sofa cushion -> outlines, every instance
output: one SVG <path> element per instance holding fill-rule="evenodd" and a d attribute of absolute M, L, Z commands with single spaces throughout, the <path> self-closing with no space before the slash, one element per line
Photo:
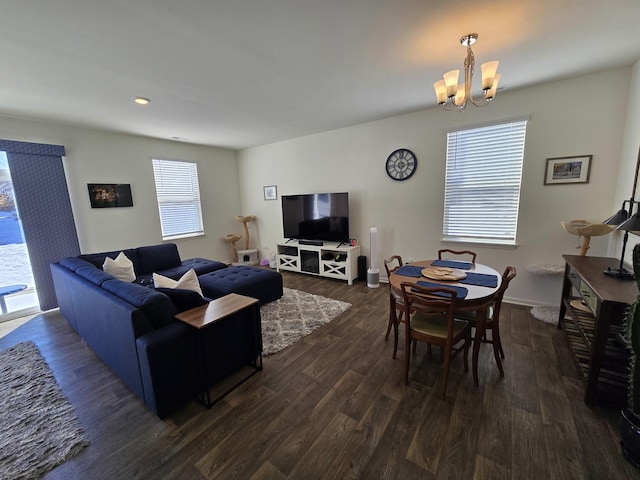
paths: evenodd
<path fill-rule="evenodd" d="M 174 321 L 173 317 L 177 312 L 175 307 L 169 298 L 165 295 L 152 289 L 133 283 L 128 283 L 116 279 L 106 281 L 102 284 L 102 288 L 115 296 L 137 308 L 143 312 L 151 324 L 156 328 L 160 328 Z"/>
<path fill-rule="evenodd" d="M 122 251 L 128 259 L 132 261 L 134 267 L 134 271 L 136 272 L 140 271 L 138 256 L 136 250 L 137 249 L 125 249 L 115 251 L 98 253 L 86 254 L 79 255 L 78 259 L 79 258 L 87 261 L 93 264 L 98 268 L 102 269 L 104 262 L 107 257 L 115 259 Z"/>
<path fill-rule="evenodd" d="M 95 268 L 95 266 L 87 261 L 77 257 L 68 257 L 61 259 L 59 263 L 64 267 L 74 272 L 81 267 L 86 267 Z"/>
<path fill-rule="evenodd" d="M 128 282 L 134 281 L 136 277 L 132 261 L 125 256 L 124 252 L 120 252 L 120 254 L 114 259 L 106 256 L 103 266 L 104 271 L 123 281 Z"/>
<path fill-rule="evenodd" d="M 99 269 L 89 263 L 88 265 L 79 267 L 74 271 L 77 275 L 89 281 L 98 286 L 101 286 L 105 281 L 110 280 L 114 280 L 115 277 L 104 271 Z"/>
<path fill-rule="evenodd" d="M 228 267 L 228 265 L 224 263 L 217 261 L 195 257 L 184 261 L 183 260 L 181 268 L 194 269 L 198 276 L 215 271 L 223 269 Z M 174 278 L 172 275 L 168 275 L 163 272 L 159 272 L 165 275 Z"/>
<path fill-rule="evenodd" d="M 252 297 L 257 298 L 262 305 L 278 299 L 283 296 L 283 284 L 282 275 L 278 272 L 267 269 L 245 266 L 234 266 L 200 276 L 199 280 L 202 290 L 207 298 L 214 299 L 221 297 L 230 293 L 235 293 Z"/>
<path fill-rule="evenodd" d="M 179 288 L 169 288 L 161 287 L 155 290 L 168 296 L 178 311 L 179 312 L 183 312 L 190 309 L 209 303 L 205 298 L 196 291 Z"/>
<path fill-rule="evenodd" d="M 139 261 L 139 268 L 135 271 L 139 275 L 166 270 L 182 265 L 176 244 L 172 243 L 167 243 L 150 246 L 145 246 L 137 248 L 137 253 Z"/>
<path fill-rule="evenodd" d="M 196 274 L 194 270 L 190 269 L 177 281 L 156 273 L 153 274 L 154 284 L 156 288 L 162 287 L 167 288 L 176 288 L 192 290 L 196 292 L 202 296 L 202 291 Z"/>

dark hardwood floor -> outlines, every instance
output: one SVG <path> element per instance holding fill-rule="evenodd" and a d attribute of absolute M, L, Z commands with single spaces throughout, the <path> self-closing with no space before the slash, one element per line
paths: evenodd
<path fill-rule="evenodd" d="M 208 411 L 194 400 L 166 420 L 158 420 L 87 347 L 59 314 L 52 312 L 38 316 L 0 339 L 0 350 L 30 339 L 40 348 L 90 436 L 91 446 L 46 475 L 45 479 L 383 479 L 640 479 L 640 473 L 619 452 L 617 427 L 618 409 L 583 404 L 584 385 L 577 373 L 561 331 L 530 316 L 525 306 L 504 305 L 501 329 L 505 355 L 505 376 L 500 379 L 490 346 L 482 345 L 479 371 L 480 387 L 474 388 L 471 373 L 464 373 L 460 356 L 452 364 L 446 400 L 440 400 L 437 391 L 441 377 L 439 355 L 426 359 L 424 345 L 420 345 L 412 366 L 410 387 L 403 384 L 404 341 L 400 342 L 399 358 L 392 361 L 393 340 L 384 341 L 388 315 L 388 292 L 386 284 L 371 290 L 361 281 L 350 287 L 343 282 L 284 272 L 285 286 L 350 302 L 353 308 L 288 349 L 264 359 L 264 369 Z"/>

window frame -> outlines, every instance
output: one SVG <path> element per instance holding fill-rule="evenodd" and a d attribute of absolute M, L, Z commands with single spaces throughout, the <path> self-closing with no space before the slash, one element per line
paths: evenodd
<path fill-rule="evenodd" d="M 527 125 L 530 118 L 521 117 L 491 123 L 455 129 L 447 132 L 443 217 L 443 241 L 454 243 L 485 244 L 496 246 L 516 246 Z"/>
<path fill-rule="evenodd" d="M 158 211 L 161 227 L 162 240 L 172 240 L 204 235 L 204 230 L 198 172 L 198 165 L 194 162 L 152 158 L 152 166 Z M 188 217 L 189 222 L 181 223 L 186 228 L 176 229 L 178 225 L 177 219 L 183 220 Z M 180 184 L 177 180 L 183 180 Z"/>

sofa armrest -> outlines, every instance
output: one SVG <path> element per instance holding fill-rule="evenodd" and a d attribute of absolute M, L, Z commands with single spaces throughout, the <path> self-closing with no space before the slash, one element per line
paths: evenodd
<path fill-rule="evenodd" d="M 164 327 L 157 329 L 139 337 L 136 342 L 143 386 L 145 403 L 161 418 L 171 413 L 178 407 L 195 396 L 199 389 L 199 374 L 196 351 L 196 329 L 177 321 Z"/>

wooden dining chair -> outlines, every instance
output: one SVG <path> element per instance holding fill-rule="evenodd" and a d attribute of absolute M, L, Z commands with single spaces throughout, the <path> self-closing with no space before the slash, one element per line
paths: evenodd
<path fill-rule="evenodd" d="M 444 366 L 442 385 L 442 399 L 445 398 L 451 359 L 460 353 L 464 352 L 464 371 L 468 372 L 468 353 L 471 342 L 471 329 L 468 321 L 456 318 L 456 311 L 459 307 L 456 290 L 444 286 L 440 287 L 424 287 L 408 282 L 401 283 L 405 313 L 405 384 L 409 386 L 410 345 L 419 341 L 442 347 Z"/>
<path fill-rule="evenodd" d="M 403 322 L 404 305 L 404 301 L 401 293 L 394 290 L 389 282 L 389 295 L 390 307 L 388 324 L 385 339 L 387 341 L 392 327 L 394 328 L 394 348 L 393 357 L 395 360 L 396 357 L 398 341 L 398 323 Z M 388 279 L 391 274 L 404 265 L 403 261 L 400 255 L 394 255 L 383 261 L 387 276 Z"/>
<path fill-rule="evenodd" d="M 450 257 L 464 256 L 465 260 L 471 257 L 471 262 L 475 267 L 477 253 L 468 250 L 460 251 L 456 251 L 448 249 L 442 249 L 438 251 L 438 260 L 444 260 L 448 259 L 452 260 L 454 259 Z"/>
<path fill-rule="evenodd" d="M 500 336 L 499 322 L 502 302 L 505 293 L 510 283 L 517 274 L 515 267 L 511 266 L 507 266 L 502 275 L 502 283 L 495 295 L 493 303 L 486 309 L 485 332 L 480 342 L 492 344 L 495 358 L 501 377 L 504 376 L 503 366 L 501 360 L 505 358 Z M 475 328 L 477 323 L 477 312 L 460 312 L 460 317 L 468 320 L 472 328 Z M 491 338 L 486 335 L 491 331 Z"/>

